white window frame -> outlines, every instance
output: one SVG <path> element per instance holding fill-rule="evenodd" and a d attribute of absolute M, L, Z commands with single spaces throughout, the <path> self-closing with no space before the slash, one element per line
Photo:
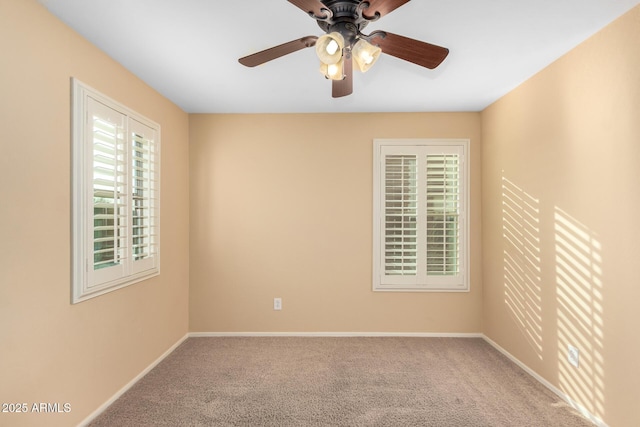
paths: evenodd
<path fill-rule="evenodd" d="M 469 139 L 375 139 L 373 159 L 373 291 L 400 292 L 468 292 L 470 288 L 469 277 Z M 428 149 L 431 155 L 441 150 L 442 154 L 451 152 L 460 153 L 459 184 L 460 189 L 458 214 L 459 246 L 458 273 L 452 276 L 428 275 L 424 269 L 424 274 L 408 275 L 393 275 L 385 274 L 384 262 L 385 252 L 385 218 L 384 211 L 385 197 L 384 168 L 385 154 L 397 155 L 421 153 Z M 426 194 L 422 195 L 418 190 L 418 211 L 418 216 L 426 214 Z M 417 257 L 426 259 L 426 237 L 423 241 L 418 241 Z M 418 187 L 425 184 L 418 177 Z"/>
<path fill-rule="evenodd" d="M 72 271 L 71 300 L 73 304 L 125 287 L 160 274 L 160 126 L 74 78 L 72 82 Z M 97 215 L 94 196 L 99 189 L 100 150 L 96 142 L 94 121 L 104 123 L 113 131 L 112 138 L 115 155 L 107 160 L 111 163 L 109 172 L 114 176 L 112 196 L 111 208 L 102 211 L 105 215 Z M 115 237 L 107 237 L 108 244 L 113 244 L 113 261 L 101 266 L 95 261 L 96 245 L 102 244 L 96 237 L 96 221 L 99 216 L 107 216 Z M 138 198 L 138 205 L 144 208 L 133 213 Z"/>

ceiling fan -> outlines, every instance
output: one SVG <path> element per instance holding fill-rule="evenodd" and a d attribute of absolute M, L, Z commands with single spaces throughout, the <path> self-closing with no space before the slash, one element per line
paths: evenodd
<path fill-rule="evenodd" d="M 287 0 L 312 17 L 326 34 L 320 37 L 310 35 L 240 58 L 238 62 L 248 67 L 253 67 L 294 52 L 315 46 L 317 54 L 321 62 L 321 71 L 327 79 L 332 79 L 332 96 L 336 98 L 350 95 L 353 91 L 353 66 L 363 72 L 367 71 L 377 59 L 381 52 L 430 69 L 436 68 L 447 57 L 449 49 L 384 31 L 375 31 L 367 35 L 361 32 L 369 23 L 375 21 L 411 0 Z"/>

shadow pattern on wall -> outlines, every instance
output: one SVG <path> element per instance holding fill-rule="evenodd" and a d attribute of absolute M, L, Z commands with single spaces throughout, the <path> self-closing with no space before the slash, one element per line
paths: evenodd
<path fill-rule="evenodd" d="M 558 353 L 558 379 L 561 390 L 584 406 L 589 412 L 601 418 L 604 416 L 604 360 L 603 289 L 602 250 L 601 245 L 592 231 L 557 206 L 554 213 L 555 241 L 555 264 L 557 307 Z M 568 362 L 568 346 L 573 346 L 579 350 L 578 368 Z"/>
<path fill-rule="evenodd" d="M 540 204 L 538 199 L 533 197 L 512 181 L 502 176 L 502 222 L 503 240 L 504 291 L 505 302 L 517 326 L 539 359 L 543 358 L 541 271 L 540 218 Z"/>
<path fill-rule="evenodd" d="M 516 326 L 539 360 L 557 360 L 557 387 L 571 399 L 582 412 L 604 419 L 604 344 L 602 247 L 595 233 L 585 225 L 557 206 L 545 212 L 543 203 L 510 178 L 505 177 L 503 171 L 501 191 L 502 203 L 502 216 L 504 303 Z M 569 347 L 579 350 L 578 367 L 569 362 Z"/>

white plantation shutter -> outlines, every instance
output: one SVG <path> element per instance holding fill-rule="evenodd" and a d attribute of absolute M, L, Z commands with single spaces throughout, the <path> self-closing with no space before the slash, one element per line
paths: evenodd
<path fill-rule="evenodd" d="M 384 267 L 386 275 L 415 275 L 417 267 L 417 231 L 416 227 L 417 203 L 417 188 L 416 155 L 390 155 L 386 157 L 384 181 L 385 186 L 384 197 Z"/>
<path fill-rule="evenodd" d="M 466 269 L 466 180 L 465 161 L 466 141 L 447 141 L 415 140 L 403 141 L 375 140 L 374 169 L 374 290 L 467 290 Z"/>
<path fill-rule="evenodd" d="M 93 221 L 87 222 L 88 231 L 92 244 L 91 267 L 88 272 L 88 288 L 107 281 L 116 280 L 125 274 L 125 268 L 127 245 L 126 233 L 127 219 L 127 198 L 126 167 L 127 161 L 126 138 L 126 116 L 89 97 L 88 104 L 87 129 L 91 143 L 90 159 L 91 163 L 91 186 L 86 186 L 91 196 L 86 198 Z"/>
<path fill-rule="evenodd" d="M 72 302 L 78 302 L 133 283 L 159 273 L 159 126 L 139 116 L 113 101 L 74 80 L 73 191 L 74 195 L 73 212 L 73 277 Z"/>
<path fill-rule="evenodd" d="M 425 158 L 426 176 L 425 182 L 426 190 L 426 272 L 427 276 L 432 276 L 430 282 L 435 285 L 444 286 L 455 283 L 459 278 L 461 267 L 460 261 L 461 257 L 460 245 L 461 233 L 461 209 L 463 202 L 461 195 L 461 172 L 460 168 L 462 153 L 455 149 L 440 147 L 429 147 L 436 150 L 434 154 L 428 153 Z"/>
<path fill-rule="evenodd" d="M 155 129 L 133 120 L 130 123 L 130 131 L 132 143 L 131 181 L 132 189 L 132 204 L 131 208 L 132 222 L 132 253 L 134 264 L 132 269 L 136 272 L 142 271 L 152 268 L 155 264 L 155 257 L 157 250 L 158 237 L 157 233 L 159 220 L 157 216 L 158 196 L 158 181 L 155 138 Z"/>
<path fill-rule="evenodd" d="M 426 186 L 427 208 L 427 273 L 437 275 L 457 274 L 459 258 L 458 248 L 459 238 L 458 221 L 460 200 L 459 187 L 459 156 L 455 154 L 427 154 L 426 159 Z"/>
<path fill-rule="evenodd" d="M 410 286 L 417 284 L 419 272 L 419 263 L 418 252 L 420 244 L 418 230 L 418 201 L 419 183 L 418 156 L 413 150 L 406 150 L 400 153 L 394 150 L 383 150 L 381 202 L 381 212 L 382 220 L 380 225 L 381 233 L 382 284 L 399 284 Z"/>

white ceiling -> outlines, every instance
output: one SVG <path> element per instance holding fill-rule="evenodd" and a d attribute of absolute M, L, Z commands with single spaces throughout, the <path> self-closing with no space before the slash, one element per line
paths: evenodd
<path fill-rule="evenodd" d="M 251 69 L 238 64 L 237 58 L 304 36 L 323 34 L 316 22 L 287 0 L 39 0 L 55 15 L 151 86 L 189 113 L 374 112 L 480 111 L 634 6 L 640 4 L 640 0 L 414 0 L 368 26 L 365 33 L 380 29 L 449 48 L 450 54 L 440 67 L 432 71 L 384 54 L 367 74 L 354 74 L 354 94 L 338 99 L 331 98 L 331 84 L 319 72 L 319 62 L 313 49 L 305 49 Z"/>

